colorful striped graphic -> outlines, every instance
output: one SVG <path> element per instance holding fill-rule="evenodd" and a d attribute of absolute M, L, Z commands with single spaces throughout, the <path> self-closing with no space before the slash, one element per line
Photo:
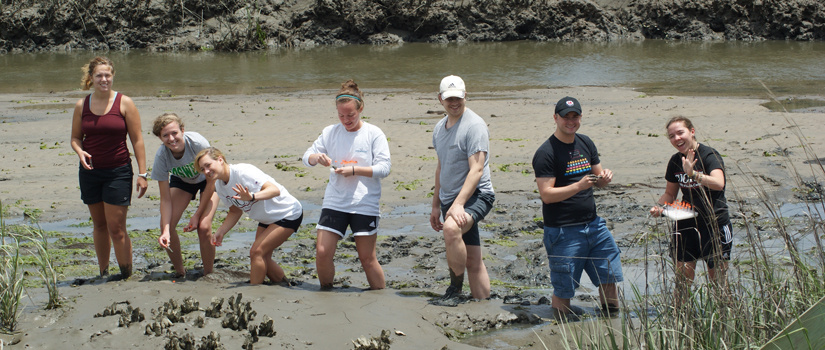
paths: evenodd
<path fill-rule="evenodd" d="M 589 173 L 591 170 L 591 166 L 587 158 L 582 157 L 578 159 L 572 160 L 567 163 L 567 168 L 565 172 L 566 176 L 578 174 L 583 173 Z"/>

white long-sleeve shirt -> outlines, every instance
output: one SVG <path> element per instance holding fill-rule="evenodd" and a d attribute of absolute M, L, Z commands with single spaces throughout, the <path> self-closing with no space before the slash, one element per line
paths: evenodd
<path fill-rule="evenodd" d="M 338 167 L 358 166 L 359 167 L 368 166 L 372 168 L 373 177 L 359 176 L 345 177 L 331 172 L 324 196 L 323 208 L 349 213 L 373 216 L 380 216 L 379 203 L 381 192 L 381 179 L 389 175 L 391 170 L 390 152 L 386 137 L 380 128 L 364 121 L 362 127 L 356 131 L 349 133 L 341 123 L 327 126 L 313 144 L 307 150 L 303 156 L 303 164 L 311 166 L 308 161 L 311 154 L 322 153 L 330 157 L 333 161 L 332 165 Z"/>

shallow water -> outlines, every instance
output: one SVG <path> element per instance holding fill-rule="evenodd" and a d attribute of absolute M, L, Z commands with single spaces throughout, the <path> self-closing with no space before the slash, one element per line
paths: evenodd
<path fill-rule="evenodd" d="M 283 49 L 264 52 L 233 53 L 203 52 L 155 53 L 138 50 L 119 52 L 32 53 L 0 55 L 0 93 L 42 92 L 74 90 L 79 88 L 80 68 L 93 55 L 108 55 L 116 63 L 116 89 L 133 96 L 212 94 L 251 94 L 263 92 L 333 89 L 346 79 L 353 78 L 365 89 L 396 89 L 406 91 L 435 91 L 440 77 L 456 73 L 464 78 L 470 91 L 597 85 L 638 88 L 646 93 L 688 95 L 729 95 L 765 97 L 767 93 L 763 83 L 778 96 L 825 96 L 825 42 L 690 42 L 646 40 L 603 43 L 582 42 L 570 43 L 521 41 L 517 42 L 446 44 L 413 43 L 394 46 L 357 45 L 296 50 Z"/>
<path fill-rule="evenodd" d="M 799 202 L 797 203 L 785 203 L 780 206 L 779 211 L 784 217 L 808 217 L 810 216 L 820 221 L 825 218 L 825 208 L 822 207 L 821 203 L 815 203 Z"/>

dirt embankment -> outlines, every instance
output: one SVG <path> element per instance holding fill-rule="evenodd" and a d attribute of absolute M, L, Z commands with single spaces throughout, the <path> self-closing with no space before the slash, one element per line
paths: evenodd
<path fill-rule="evenodd" d="M 210 50 L 239 51 L 283 47 L 305 47 L 359 43 L 384 44 L 415 42 L 506 41 L 517 40 L 607 41 L 625 39 L 748 40 L 778 39 L 783 40 L 825 40 L 825 3 L 819 0 L 469 0 L 107 0 L 0 0 L 0 53 L 49 50 L 146 48 L 154 50 Z"/>

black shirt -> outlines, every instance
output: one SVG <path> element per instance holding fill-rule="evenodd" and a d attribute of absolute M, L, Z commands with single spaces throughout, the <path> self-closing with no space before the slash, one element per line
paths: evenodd
<path fill-rule="evenodd" d="M 562 142 L 553 135 L 539 147 L 534 156 L 532 162 L 536 178 L 555 177 L 554 187 L 563 187 L 579 181 L 583 177 L 592 173 L 592 166 L 600 163 L 596 147 L 589 137 L 579 134 L 575 134 L 574 142 L 570 144 Z M 588 223 L 596 219 L 596 207 L 592 187 L 557 203 L 543 203 L 542 208 L 545 226 L 552 227 L 560 227 Z"/>
<path fill-rule="evenodd" d="M 669 182 L 678 183 L 682 194 L 682 201 L 688 202 L 699 213 L 699 217 L 705 225 L 710 225 L 715 217 L 717 223 L 720 227 L 726 225 L 730 222 L 724 189 L 717 191 L 700 185 L 686 175 L 682 168 L 682 154 L 677 152 L 673 155 L 668 163 L 665 178 Z M 694 172 L 700 172 L 708 176 L 714 169 L 720 169 L 724 172 L 724 163 L 719 153 L 711 147 L 700 144 L 696 152 L 696 163 L 694 167 Z"/>

